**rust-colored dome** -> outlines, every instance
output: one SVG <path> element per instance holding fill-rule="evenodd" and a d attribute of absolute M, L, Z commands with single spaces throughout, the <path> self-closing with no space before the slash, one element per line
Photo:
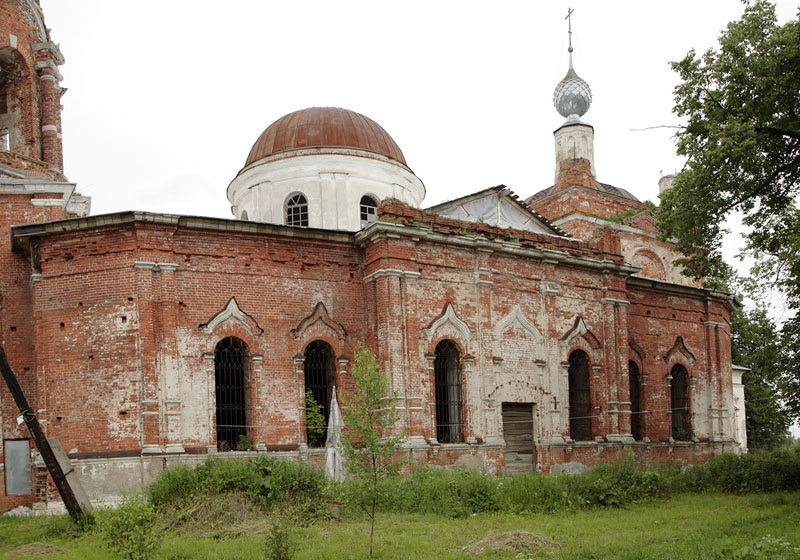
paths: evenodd
<path fill-rule="evenodd" d="M 350 148 L 372 152 L 388 157 L 405 165 L 405 160 L 401 150 L 387 132 L 376 122 L 356 112 L 339 108 L 321 108 L 317 107 L 300 110 L 286 115 L 271 124 L 260 136 L 253 146 L 244 167 L 273 154 L 299 149 L 322 147 Z"/>

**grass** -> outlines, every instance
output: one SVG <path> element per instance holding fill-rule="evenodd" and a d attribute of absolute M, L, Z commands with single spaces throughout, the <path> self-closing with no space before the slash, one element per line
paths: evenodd
<path fill-rule="evenodd" d="M 476 558 L 511 558 L 518 560 L 537 558 L 577 559 L 610 558 L 632 559 L 691 558 L 800 558 L 800 493 L 778 493 L 737 495 L 713 493 L 680 495 L 622 508 L 610 508 L 551 514 L 544 513 L 522 514 L 498 513 L 474 514 L 457 520 L 431 514 L 382 514 L 377 518 L 375 558 L 389 559 L 422 558 L 450 559 L 476 557 L 466 554 L 461 548 L 484 536 L 520 530 L 550 537 L 557 546 L 521 552 L 491 550 Z M 267 514 L 251 512 L 229 525 L 219 524 L 213 529 L 186 526 L 169 528 L 158 558 L 166 560 L 191 559 L 259 559 L 263 557 L 264 539 L 269 526 Z M 0 558 L 28 543 L 45 543 L 65 550 L 64 554 L 45 556 L 54 559 L 105 559 L 111 557 L 95 533 L 74 530 L 68 518 L 0 518 Z M 367 559 L 368 520 L 363 519 L 341 521 L 330 520 L 291 530 L 297 544 L 296 559 Z"/>

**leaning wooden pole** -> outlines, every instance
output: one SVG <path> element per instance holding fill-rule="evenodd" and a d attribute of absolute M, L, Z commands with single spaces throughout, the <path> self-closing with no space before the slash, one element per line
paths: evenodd
<path fill-rule="evenodd" d="M 85 514 L 74 493 L 48 441 L 43 432 L 36 415 L 30 406 L 9 363 L 2 345 L 0 345 L 0 367 L 5 382 L 40 453 L 57 488 L 65 506 L 71 517 L 77 521 Z"/>

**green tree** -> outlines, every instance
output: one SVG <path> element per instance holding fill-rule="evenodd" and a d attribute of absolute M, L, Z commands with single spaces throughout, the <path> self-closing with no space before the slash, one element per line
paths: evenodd
<path fill-rule="evenodd" d="M 687 121 L 676 135 L 678 153 L 687 157 L 686 165 L 676 178 L 672 187 L 661 195 L 661 204 L 657 211 L 658 226 L 664 237 L 677 239 L 676 249 L 685 255 L 686 273 L 697 278 L 718 278 L 725 274 L 721 250 L 725 230 L 724 221 L 732 213 L 739 213 L 749 230 L 745 252 L 756 260 L 752 273 L 755 284 L 775 286 L 785 294 L 789 309 L 800 310 L 800 211 L 797 204 L 800 185 L 800 20 L 793 20 L 783 25 L 778 24 L 773 5 L 764 0 L 746 2 L 742 18 L 729 24 L 719 38 L 719 46 L 699 56 L 692 50 L 680 61 L 671 64 L 682 80 L 675 90 L 675 113 Z M 800 412 L 800 351 L 796 334 L 800 334 L 800 317 L 788 320 L 781 331 L 783 376 L 776 384 L 785 404 L 797 416 Z"/>
<path fill-rule="evenodd" d="M 356 355 L 352 372 L 355 385 L 351 391 L 342 394 L 344 430 L 342 437 L 342 446 L 349 472 L 363 482 L 363 488 L 361 504 L 370 518 L 369 556 L 372 556 L 375 521 L 380 479 L 391 474 L 396 474 L 401 463 L 397 457 L 402 445 L 402 437 L 395 432 L 395 426 L 400 417 L 394 403 L 398 394 L 390 391 L 390 380 L 381 370 L 376 356 L 369 350 L 359 346 Z"/>
<path fill-rule="evenodd" d="M 763 0 L 747 3 L 741 20 L 730 23 L 719 39 L 719 50 L 709 50 L 700 58 L 692 49 L 683 60 L 671 64 L 682 80 L 675 90 L 675 113 L 688 122 L 676 135 L 678 154 L 686 156 L 688 161 L 669 190 L 662 194 L 658 213 L 660 229 L 664 235 L 678 238 L 677 249 L 687 256 L 687 272 L 698 277 L 713 277 L 722 263 L 720 249 L 725 230 L 722 223 L 731 212 L 742 212 L 745 225 L 755 228 L 749 238 L 749 249 L 760 254 L 764 263 L 770 262 L 760 272 L 778 274 L 778 281 L 791 290 L 796 298 L 800 297 L 796 280 L 800 275 L 800 217 L 795 201 L 800 190 L 800 24 L 797 20 L 778 26 L 773 5 Z"/>
<path fill-rule="evenodd" d="M 748 311 L 742 310 L 735 312 L 731 318 L 732 348 L 732 360 L 734 364 L 748 367 L 751 371 L 744 375 L 747 438 L 749 449 L 768 449 L 777 447 L 786 443 L 792 416 L 782 405 L 779 391 L 785 359 L 783 353 L 785 348 L 781 340 L 775 323 L 770 319 L 763 306 Z"/>

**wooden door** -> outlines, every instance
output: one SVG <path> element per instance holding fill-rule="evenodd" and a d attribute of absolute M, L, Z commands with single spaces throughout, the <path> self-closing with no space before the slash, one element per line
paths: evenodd
<path fill-rule="evenodd" d="M 536 454 L 535 450 L 533 413 L 535 404 L 531 403 L 502 403 L 503 432 L 506 445 L 505 452 L 506 472 L 510 474 L 525 472 L 533 472 L 536 462 Z"/>

